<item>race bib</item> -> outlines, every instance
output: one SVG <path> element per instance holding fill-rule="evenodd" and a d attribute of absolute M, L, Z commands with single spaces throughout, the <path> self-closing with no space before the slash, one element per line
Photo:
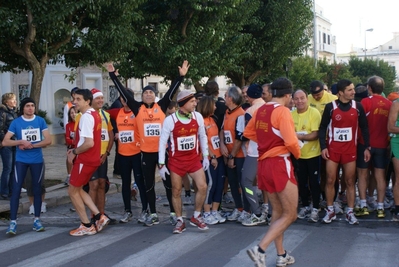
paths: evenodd
<path fill-rule="evenodd" d="M 109 135 L 107 130 L 106 129 L 102 129 L 101 134 L 101 140 L 104 141 L 109 141 Z"/>
<path fill-rule="evenodd" d="M 40 130 L 39 128 L 36 128 L 32 129 L 23 129 L 22 132 L 22 140 L 25 140 L 31 142 L 40 142 L 41 140 Z"/>
<path fill-rule="evenodd" d="M 159 123 L 148 123 L 144 124 L 144 135 L 147 137 L 160 136 L 161 130 L 161 124 Z"/>
<path fill-rule="evenodd" d="M 120 131 L 119 134 L 119 139 L 122 144 L 125 144 L 134 142 L 134 131 Z"/>
<path fill-rule="evenodd" d="M 233 142 L 232 135 L 230 131 L 224 131 L 224 140 L 225 144 L 232 144 Z"/>
<path fill-rule="evenodd" d="M 212 146 L 214 150 L 215 150 L 219 149 L 220 145 L 220 140 L 219 136 L 215 135 L 217 136 L 212 136 L 211 139 Z"/>
<path fill-rule="evenodd" d="M 302 149 L 303 145 L 304 145 L 308 143 L 308 141 L 301 140 L 297 140 L 300 141 L 302 144 L 302 147 L 301 144 L 299 144 Z M 302 135 L 308 134 L 307 133 L 307 131 L 300 131 L 298 132 L 297 133 L 297 134 Z"/>
<path fill-rule="evenodd" d="M 196 136 L 194 135 L 192 136 L 182 137 L 178 137 L 177 140 L 178 147 L 178 151 L 189 151 L 194 149 L 195 147 L 196 140 Z"/>
<path fill-rule="evenodd" d="M 347 142 L 352 141 L 352 128 L 350 127 L 346 127 L 348 128 L 334 128 L 334 141 L 339 142 Z"/>

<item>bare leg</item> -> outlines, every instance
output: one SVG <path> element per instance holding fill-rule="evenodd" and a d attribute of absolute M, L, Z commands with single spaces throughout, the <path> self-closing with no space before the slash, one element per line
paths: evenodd
<path fill-rule="evenodd" d="M 276 248 L 278 254 L 284 254 L 285 252 L 283 245 L 283 234 L 286 229 L 295 221 L 297 217 L 298 195 L 298 187 L 289 181 L 288 181 L 284 190 L 278 193 L 269 194 L 269 200 L 273 208 L 272 222 L 267 232 L 260 242 L 259 246 L 265 251 L 270 244 L 274 240 Z"/>
<path fill-rule="evenodd" d="M 197 189 L 197 191 L 195 197 L 195 211 L 196 211 L 200 212 L 204 203 L 206 196 L 207 185 L 206 182 L 205 174 L 202 168 L 197 171 L 189 174 L 192 178 L 196 185 Z"/>
<path fill-rule="evenodd" d="M 334 186 L 336 178 L 338 163 L 334 162 L 330 160 L 326 160 L 326 182 L 325 191 L 327 206 L 333 206 L 334 197 L 335 193 L 335 189 Z"/>
<path fill-rule="evenodd" d="M 354 208 L 356 194 L 355 189 L 356 169 L 356 161 L 354 161 L 344 164 L 343 163 L 344 176 L 347 188 L 346 190 L 347 194 L 348 207 L 350 208 Z"/>
<path fill-rule="evenodd" d="M 182 215 L 182 202 L 181 198 L 182 182 L 182 177 L 181 177 L 177 174 L 171 171 L 170 173 L 172 186 L 172 201 L 173 205 L 176 215 L 176 217 L 181 217 Z"/>

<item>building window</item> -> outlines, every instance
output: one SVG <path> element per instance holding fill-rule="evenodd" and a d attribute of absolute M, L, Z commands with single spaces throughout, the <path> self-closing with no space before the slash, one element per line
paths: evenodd
<path fill-rule="evenodd" d="M 19 85 L 19 99 L 20 101 L 25 98 L 28 97 L 29 97 L 30 94 L 29 85 Z"/>
<path fill-rule="evenodd" d="M 388 49 L 392 49 L 392 46 L 389 46 Z"/>
<path fill-rule="evenodd" d="M 330 46 L 330 35 L 328 35 L 328 43 Z"/>
<path fill-rule="evenodd" d="M 327 34 L 323 33 L 323 43 L 326 43 L 326 35 Z"/>

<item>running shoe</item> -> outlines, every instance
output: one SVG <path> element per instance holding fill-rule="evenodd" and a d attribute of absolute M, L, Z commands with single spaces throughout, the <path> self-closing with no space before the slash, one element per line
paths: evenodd
<path fill-rule="evenodd" d="M 392 221 L 399 222 L 399 214 L 397 214 L 393 213 L 392 217 Z"/>
<path fill-rule="evenodd" d="M 266 222 L 265 218 L 264 218 L 261 216 L 259 216 L 259 217 L 254 214 L 252 214 L 251 217 L 250 217 L 246 219 L 242 222 L 242 225 L 247 226 L 255 226 L 265 224 Z"/>
<path fill-rule="evenodd" d="M 183 199 L 183 205 L 191 205 L 192 203 L 191 196 L 185 196 Z"/>
<path fill-rule="evenodd" d="M 16 235 L 17 230 L 17 226 L 16 222 L 11 222 L 6 232 L 6 234 L 9 234 Z"/>
<path fill-rule="evenodd" d="M 243 210 L 240 215 L 237 219 L 236 223 L 237 221 L 237 223 L 241 223 L 246 220 L 250 218 L 251 217 L 251 213 L 247 212 L 248 211 Z"/>
<path fill-rule="evenodd" d="M 205 222 L 204 223 L 204 219 L 201 216 L 201 215 L 196 218 L 193 215 L 190 220 L 190 224 L 193 226 L 196 226 L 198 229 L 203 230 L 207 230 L 209 229 Z"/>
<path fill-rule="evenodd" d="M 129 222 L 132 218 L 133 217 L 131 212 L 125 212 L 123 216 L 120 220 L 119 222 L 121 223 L 125 223 Z"/>
<path fill-rule="evenodd" d="M 228 221 L 238 221 L 236 220 L 240 217 L 241 213 L 238 209 L 234 209 L 233 211 L 227 218 Z"/>
<path fill-rule="evenodd" d="M 331 211 L 331 210 L 326 209 L 326 214 L 324 218 L 323 217 L 322 222 L 328 224 L 332 222 L 332 220 L 335 220 L 336 219 L 336 215 L 334 210 Z"/>
<path fill-rule="evenodd" d="M 295 261 L 294 257 L 290 256 L 287 251 L 286 253 L 285 251 L 286 256 L 285 257 L 281 256 L 277 256 L 276 262 L 276 266 L 281 267 L 286 267 L 284 266 L 289 265 L 295 263 Z"/>
<path fill-rule="evenodd" d="M 174 228 L 173 233 L 176 234 L 180 234 L 186 230 L 185 223 L 183 221 L 179 220 L 177 220 L 177 222 Z"/>
<path fill-rule="evenodd" d="M 317 209 L 313 209 L 311 212 L 311 213 L 308 219 L 308 222 L 316 222 L 314 223 L 318 222 L 319 218 L 318 211 Z"/>
<path fill-rule="evenodd" d="M 380 218 L 385 218 L 385 213 L 384 209 L 377 209 L 377 217 Z"/>
<path fill-rule="evenodd" d="M 344 212 L 340 204 L 341 203 L 335 202 L 333 202 L 333 206 L 334 208 L 335 214 L 343 214 Z"/>
<path fill-rule="evenodd" d="M 34 215 L 34 208 L 33 204 L 32 204 L 29 209 L 29 213 L 30 215 Z"/>
<path fill-rule="evenodd" d="M 34 231 L 39 232 L 44 231 L 45 229 L 42 225 L 40 220 L 39 219 L 35 219 L 37 220 L 34 220 L 33 229 Z"/>
<path fill-rule="evenodd" d="M 110 220 L 108 217 L 103 214 L 99 217 L 101 218 L 95 222 L 95 225 L 98 232 L 101 232 L 104 228 L 106 226 L 109 224 Z"/>
<path fill-rule="evenodd" d="M 171 212 L 170 215 L 169 220 L 171 224 L 172 226 L 173 224 L 173 226 L 177 224 L 177 218 L 175 213 L 173 212 Z"/>
<path fill-rule="evenodd" d="M 359 210 L 355 212 L 356 216 L 362 216 L 369 215 L 369 212 L 367 206 L 365 207 L 363 207 L 359 209 Z"/>
<path fill-rule="evenodd" d="M 219 212 L 212 212 L 212 214 L 218 221 L 218 223 L 222 223 L 226 222 L 226 218 L 222 216 Z"/>
<path fill-rule="evenodd" d="M 87 227 L 82 224 L 77 229 L 73 230 L 70 231 L 70 235 L 73 236 L 93 235 L 97 233 L 96 229 L 93 223 L 90 227 Z"/>
<path fill-rule="evenodd" d="M 226 204 L 233 203 L 233 200 L 230 194 L 230 192 L 229 194 L 228 192 L 223 195 L 223 200 Z"/>
<path fill-rule="evenodd" d="M 346 221 L 348 221 L 348 223 L 352 225 L 356 224 L 360 224 L 359 223 L 353 212 L 351 211 L 350 213 L 349 211 L 346 215 Z"/>
<path fill-rule="evenodd" d="M 205 223 L 209 225 L 214 225 L 218 223 L 218 220 L 211 214 L 206 214 L 208 215 L 204 215 L 203 218 Z"/>
<path fill-rule="evenodd" d="M 145 226 L 150 226 L 159 224 L 159 219 L 157 214 L 155 213 L 152 214 L 147 217 L 145 222 L 144 223 Z"/>
<path fill-rule="evenodd" d="M 109 221 L 110 220 L 108 224 L 111 225 L 113 225 L 117 223 L 117 220 L 112 218 L 108 215 L 104 213 L 105 216 L 108 217 Z"/>
<path fill-rule="evenodd" d="M 145 210 L 143 211 L 142 211 L 137 220 L 139 224 L 140 223 L 144 223 L 146 221 L 148 214 L 149 213 Z"/>
<path fill-rule="evenodd" d="M 47 211 L 47 203 L 46 202 L 42 202 L 41 207 L 41 213 L 46 213 Z"/>
<path fill-rule="evenodd" d="M 389 209 L 394 206 L 394 200 L 392 199 L 388 199 L 390 198 L 385 197 L 384 202 L 384 209 Z"/>
<path fill-rule="evenodd" d="M 255 264 L 256 267 L 266 267 L 266 263 L 265 258 L 266 257 L 264 253 L 260 253 L 258 249 L 259 248 L 258 246 L 254 246 L 253 248 L 247 250 L 247 253 L 248 255 Z"/>
<path fill-rule="evenodd" d="M 24 188 L 21 188 L 21 193 L 26 193 L 28 191 Z"/>
<path fill-rule="evenodd" d="M 302 207 L 297 215 L 298 218 L 301 219 L 305 219 L 310 217 L 311 213 L 311 211 L 309 207 Z"/>

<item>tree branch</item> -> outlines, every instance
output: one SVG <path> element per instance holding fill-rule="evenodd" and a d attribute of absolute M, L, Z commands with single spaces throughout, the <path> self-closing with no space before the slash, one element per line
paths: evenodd
<path fill-rule="evenodd" d="M 194 13 L 194 11 L 191 11 L 186 19 L 183 24 L 181 31 L 181 33 L 184 38 L 183 42 L 187 39 L 187 35 L 186 33 L 187 27 Z"/>

